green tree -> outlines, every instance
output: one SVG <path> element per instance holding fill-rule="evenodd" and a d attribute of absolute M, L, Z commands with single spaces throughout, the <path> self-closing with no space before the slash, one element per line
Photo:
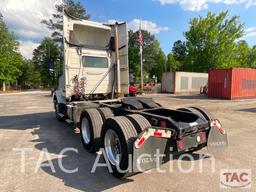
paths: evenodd
<path fill-rule="evenodd" d="M 236 67 L 240 65 L 237 59 L 237 46 L 236 41 L 243 36 L 243 24 L 240 22 L 238 17 L 236 16 L 228 18 L 228 11 L 220 13 L 219 15 L 211 13 L 207 14 L 206 18 L 201 17 L 190 20 L 190 29 L 186 32 L 184 34 L 186 38 L 186 44 L 188 52 L 185 69 L 190 71 L 207 72 L 209 68 L 219 68 Z"/>
<path fill-rule="evenodd" d="M 140 62 L 139 51 L 138 38 L 137 34 L 130 30 L 128 33 L 129 39 L 128 54 L 129 52 L 129 69 L 130 73 L 132 73 L 134 77 L 134 80 L 137 82 L 140 75 Z"/>
<path fill-rule="evenodd" d="M 164 69 L 166 64 L 166 57 L 163 51 L 160 49 L 159 53 L 157 57 L 157 63 L 152 70 L 152 72 L 150 72 L 154 75 L 155 74 L 158 80 L 161 80 L 162 73 L 166 70 Z"/>
<path fill-rule="evenodd" d="M 167 57 L 166 66 L 166 71 L 171 71 L 169 72 L 173 71 L 177 71 L 180 70 L 181 64 L 181 62 L 176 60 L 173 55 L 172 53 L 169 53 Z"/>
<path fill-rule="evenodd" d="M 150 79 L 154 74 L 159 80 L 164 66 L 165 61 L 165 57 L 163 52 L 160 47 L 160 43 L 156 40 L 155 36 L 149 33 L 148 31 L 142 30 L 143 42 L 143 62 L 144 76 L 149 76 Z M 138 82 L 140 78 L 140 60 L 139 49 L 138 34 L 138 30 L 137 32 L 129 31 L 129 65 L 130 71 L 134 74 L 136 82 L 137 81 Z"/>
<path fill-rule="evenodd" d="M 247 67 L 254 68 L 256 68 L 256 44 L 250 51 L 250 52 L 247 59 Z"/>
<path fill-rule="evenodd" d="M 53 31 L 52 36 L 53 39 L 57 42 L 62 43 L 63 23 L 63 9 L 71 16 L 75 18 L 88 20 L 90 17 L 89 13 L 88 15 L 85 9 L 81 3 L 74 0 L 64 0 L 64 3 L 63 3 L 56 5 L 56 13 L 55 13 L 51 16 L 54 18 L 47 20 L 43 20 L 42 23 L 46 25 L 49 29 Z"/>
<path fill-rule="evenodd" d="M 32 60 L 26 60 L 25 59 L 24 64 L 21 69 L 22 74 L 19 78 L 18 80 L 21 87 L 25 89 L 34 88 L 40 88 L 41 83 L 42 85 L 40 69 L 37 65 L 34 64 Z"/>
<path fill-rule="evenodd" d="M 58 71 L 60 71 L 58 67 L 60 64 L 60 50 L 57 44 L 50 38 L 44 38 L 40 45 L 33 51 L 33 56 L 32 60 L 34 64 L 34 66 L 40 73 L 42 86 L 47 87 L 51 87 L 55 85 L 57 81 L 57 75 Z"/>
<path fill-rule="evenodd" d="M 9 31 L 3 20 L 0 20 L 0 71 L 0 80 L 2 83 L 2 88 L 4 92 L 5 90 L 5 86 L 6 82 L 7 84 L 15 82 L 20 75 L 21 75 L 21 71 L 20 69 L 23 63 L 23 59 L 21 55 L 18 51 L 18 48 L 19 44 L 15 37 L 13 33 Z"/>
<path fill-rule="evenodd" d="M 0 22 L 3 22 L 3 16 L 1 12 L 0 13 Z"/>
<path fill-rule="evenodd" d="M 240 67 L 250 67 L 249 60 L 248 61 L 249 57 L 248 59 L 250 52 L 250 48 L 245 40 L 242 40 L 237 43 L 237 51 L 236 55 L 237 61 L 238 62 Z"/>
<path fill-rule="evenodd" d="M 182 40 L 176 40 L 178 41 L 174 42 L 172 50 L 173 56 L 175 60 L 180 62 L 184 62 L 187 56 L 187 50 L 186 43 L 181 41 Z"/>

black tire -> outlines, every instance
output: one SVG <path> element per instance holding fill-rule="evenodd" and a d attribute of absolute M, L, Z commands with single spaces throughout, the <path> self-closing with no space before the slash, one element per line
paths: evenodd
<path fill-rule="evenodd" d="M 133 144 L 135 140 L 135 138 L 137 134 L 136 130 L 134 126 L 131 122 L 130 120 L 123 116 L 118 116 L 111 118 L 107 119 L 103 126 L 103 131 L 104 145 L 105 153 L 107 154 L 106 143 L 105 143 L 107 131 L 110 130 L 114 131 L 118 138 L 120 142 L 121 148 L 121 157 L 120 161 L 119 166 L 115 165 L 112 164 L 107 155 L 108 160 L 109 161 L 112 168 L 112 173 L 115 177 L 119 178 L 123 178 L 128 176 L 128 175 L 132 174 L 131 171 L 121 172 L 118 170 L 118 166 L 121 170 L 127 170 L 129 166 L 133 166 L 129 164 L 129 158 L 132 154 Z"/>
<path fill-rule="evenodd" d="M 100 134 L 101 136 L 101 131 L 103 123 L 102 117 L 97 109 L 87 109 L 81 113 L 80 120 L 80 132 L 81 140 L 85 149 L 89 152 L 92 153 L 98 151 L 100 147 L 101 141 Z M 85 133 L 87 132 L 91 136 L 86 139 Z M 85 130 L 87 125 L 88 128 L 87 131 Z M 84 124 L 88 124 L 86 125 L 82 125 Z"/>
<path fill-rule="evenodd" d="M 105 141 L 105 137 L 108 130 L 111 130 L 115 132 L 120 142 L 121 148 L 121 157 L 120 161 L 119 166 L 121 170 L 128 170 L 125 172 L 119 172 L 119 171 L 116 165 L 111 164 L 111 162 L 109 161 L 112 168 L 112 173 L 115 177 L 120 178 L 124 178 L 133 174 L 132 169 L 132 164 L 128 164 L 131 163 L 131 159 L 129 163 L 129 156 L 132 157 L 133 151 L 133 147 L 134 141 L 135 141 L 138 134 L 144 129 L 149 126 L 151 125 L 149 123 L 143 116 L 139 115 L 130 115 L 126 116 L 119 116 L 107 119 L 103 126 L 103 132 L 102 134 Z M 106 153 L 106 147 L 104 141 L 104 147 Z"/>
<path fill-rule="evenodd" d="M 55 98 L 54 103 L 55 115 L 57 120 L 61 122 L 64 122 L 66 120 L 66 116 L 63 114 L 65 109 L 65 105 L 62 103 L 58 103 L 58 102 Z M 61 113 L 65 116 L 60 116 L 59 113 Z"/>
<path fill-rule="evenodd" d="M 100 113 L 104 122 L 106 120 L 109 118 L 114 117 L 114 115 L 110 108 L 106 107 L 101 107 L 103 108 L 98 108 L 98 110 Z"/>
<path fill-rule="evenodd" d="M 126 116 L 133 124 L 137 132 L 137 134 L 139 134 L 145 129 L 151 126 L 151 125 L 147 119 L 141 115 L 137 114 L 131 114 L 133 115 L 128 115 Z"/>

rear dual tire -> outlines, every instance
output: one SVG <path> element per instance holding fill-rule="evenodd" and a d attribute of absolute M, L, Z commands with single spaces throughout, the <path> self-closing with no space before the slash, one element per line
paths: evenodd
<path fill-rule="evenodd" d="M 104 138 L 104 148 L 107 160 L 110 164 L 112 169 L 112 173 L 115 177 L 119 178 L 123 178 L 129 176 L 133 174 L 132 168 L 132 164 L 133 144 L 136 139 L 137 135 L 143 131 L 146 128 L 150 126 L 150 124 L 143 116 L 139 115 L 130 115 L 126 116 L 120 116 L 107 119 L 103 126 L 102 134 L 102 138 Z M 115 143 L 111 141 L 116 140 Z"/>
<path fill-rule="evenodd" d="M 80 130 L 81 140 L 84 147 L 88 152 L 93 153 L 99 150 L 99 149 L 103 144 L 102 145 L 101 134 L 102 126 L 105 120 L 109 118 L 114 116 L 112 112 L 109 108 L 100 108 L 98 109 L 94 108 L 92 109 L 87 109 L 83 112 L 82 113 L 80 117 Z"/>
<path fill-rule="evenodd" d="M 132 170 L 132 164 L 133 146 L 138 134 L 139 134 L 145 129 L 151 126 L 149 122 L 143 116 L 136 114 L 124 116 L 119 116 L 115 117 L 109 108 L 99 109 L 88 109 L 84 111 L 81 115 L 80 122 L 80 129 L 81 139 L 84 147 L 88 152 L 92 153 L 96 151 L 103 146 L 106 154 L 105 160 L 109 162 L 111 166 L 113 175 L 118 178 L 123 178 L 134 174 Z"/>
<path fill-rule="evenodd" d="M 101 129 L 103 122 L 102 118 L 100 114 L 97 109 L 88 109 L 83 112 L 82 113 L 80 117 L 80 130 L 81 140 L 84 147 L 88 152 L 92 153 L 98 150 L 100 146 L 100 135 Z"/>

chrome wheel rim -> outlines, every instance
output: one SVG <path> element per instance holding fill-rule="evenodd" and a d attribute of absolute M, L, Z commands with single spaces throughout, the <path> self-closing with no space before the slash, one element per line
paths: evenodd
<path fill-rule="evenodd" d="M 121 146 L 120 141 L 117 135 L 113 130 L 109 129 L 109 131 L 108 129 L 105 135 L 104 142 L 104 143 L 106 155 L 111 164 L 115 166 L 119 165 L 121 158 Z"/>
<path fill-rule="evenodd" d="M 82 126 L 81 124 L 82 132 L 82 137 L 85 143 L 87 144 L 89 143 L 91 138 L 90 127 L 89 122 L 87 118 L 83 118 L 82 121 Z"/>

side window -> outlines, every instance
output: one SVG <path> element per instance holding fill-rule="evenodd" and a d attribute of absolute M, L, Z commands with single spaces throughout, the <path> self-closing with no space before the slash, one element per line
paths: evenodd
<path fill-rule="evenodd" d="M 82 62 L 84 67 L 97 68 L 108 68 L 108 59 L 105 57 L 99 57 L 87 56 L 83 56 L 82 58 Z"/>

